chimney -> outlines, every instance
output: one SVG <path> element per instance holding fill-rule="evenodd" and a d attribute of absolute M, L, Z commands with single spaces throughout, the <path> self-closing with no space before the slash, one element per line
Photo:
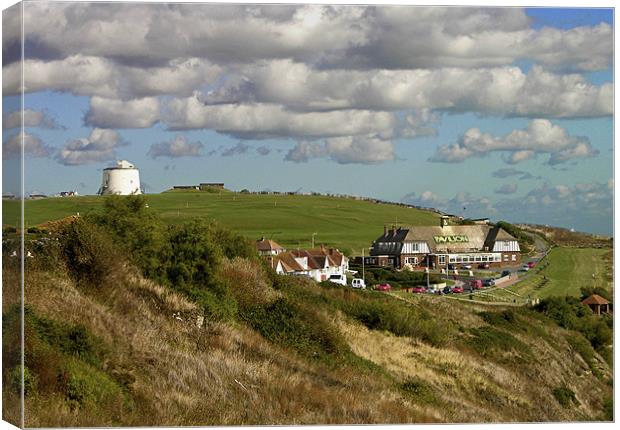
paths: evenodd
<path fill-rule="evenodd" d="M 396 234 L 396 225 L 392 225 L 392 235 L 395 236 Z"/>

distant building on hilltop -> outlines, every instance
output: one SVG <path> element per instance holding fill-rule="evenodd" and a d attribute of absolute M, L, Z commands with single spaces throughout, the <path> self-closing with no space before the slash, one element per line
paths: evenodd
<path fill-rule="evenodd" d="M 198 187 L 202 190 L 209 188 L 225 189 L 224 188 L 225 183 L 200 183 Z"/>
<path fill-rule="evenodd" d="M 109 195 L 113 194 L 120 195 L 134 195 L 142 193 L 140 185 L 139 171 L 133 164 L 125 160 L 121 160 L 113 167 L 108 167 L 103 170 L 102 184 L 98 192 L 101 195 Z"/>

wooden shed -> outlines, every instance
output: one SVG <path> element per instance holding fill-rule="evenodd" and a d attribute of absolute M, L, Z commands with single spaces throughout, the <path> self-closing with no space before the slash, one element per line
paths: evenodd
<path fill-rule="evenodd" d="M 587 298 L 582 301 L 582 303 L 590 307 L 595 314 L 600 315 L 605 313 L 609 313 L 611 310 L 609 301 L 602 297 L 596 294 L 593 294 Z"/>

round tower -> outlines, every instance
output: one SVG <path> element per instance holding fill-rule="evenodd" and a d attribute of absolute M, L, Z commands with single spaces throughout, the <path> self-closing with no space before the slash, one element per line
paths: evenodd
<path fill-rule="evenodd" d="M 108 167 L 103 170 L 102 184 L 98 194 L 103 195 L 117 194 L 118 195 L 130 195 L 141 194 L 140 182 L 138 169 L 131 163 L 125 160 L 120 160 L 115 167 Z"/>

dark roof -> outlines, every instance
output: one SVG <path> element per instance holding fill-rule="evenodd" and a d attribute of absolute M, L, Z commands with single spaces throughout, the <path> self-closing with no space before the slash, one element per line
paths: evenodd
<path fill-rule="evenodd" d="M 416 226 L 404 228 L 400 228 L 395 231 L 389 230 L 377 239 L 373 244 L 370 255 L 400 255 L 404 241 L 426 242 L 432 252 L 457 252 L 480 251 L 487 247 L 491 250 L 495 241 L 500 240 L 507 240 L 516 241 L 516 239 L 501 228 L 487 225 L 449 225 L 444 227 L 438 226 Z M 455 241 L 442 243 L 436 243 L 435 236 L 467 236 L 467 241 L 459 242 Z"/>
<path fill-rule="evenodd" d="M 587 298 L 582 301 L 582 303 L 588 305 L 592 304 L 596 304 L 600 305 L 609 304 L 607 300 L 600 296 L 596 294 L 593 294 Z"/>
<path fill-rule="evenodd" d="M 485 245 L 492 249 L 494 243 L 499 240 L 506 241 L 513 241 L 517 240 L 503 229 L 499 227 L 494 227 L 490 229 L 490 230 L 485 241 Z"/>

